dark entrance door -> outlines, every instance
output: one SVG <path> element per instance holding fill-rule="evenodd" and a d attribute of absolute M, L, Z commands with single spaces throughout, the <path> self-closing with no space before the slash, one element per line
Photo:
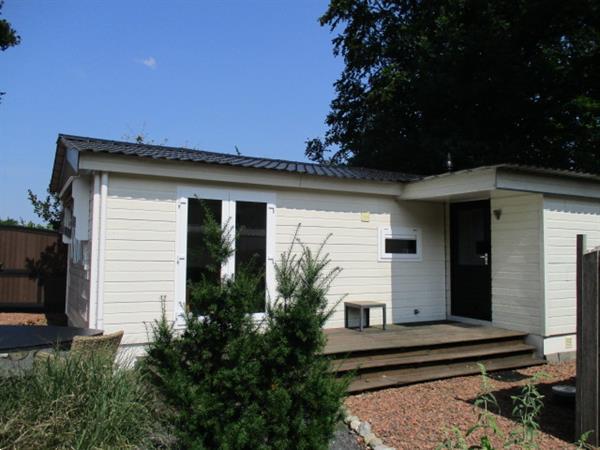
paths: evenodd
<path fill-rule="evenodd" d="M 490 204 L 489 200 L 472 202 L 456 203 L 450 205 L 451 293 L 451 311 L 452 315 L 490 321 L 491 317 L 491 253 Z"/>

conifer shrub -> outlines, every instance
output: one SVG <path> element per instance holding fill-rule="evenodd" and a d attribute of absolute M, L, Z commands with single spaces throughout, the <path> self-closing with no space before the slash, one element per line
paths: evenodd
<path fill-rule="evenodd" d="M 330 370 L 327 360 L 321 355 L 325 342 L 322 326 L 331 313 L 327 308 L 326 291 L 339 269 L 328 270 L 329 260 L 322 252 L 323 246 L 316 252 L 299 243 L 284 254 L 276 268 L 278 287 L 277 298 L 269 302 L 264 320 L 257 322 L 251 314 L 252 308 L 264 294 L 260 277 L 249 267 L 237 269 L 234 278 L 220 278 L 220 267 L 233 253 L 230 226 L 222 228 L 206 211 L 205 232 L 207 253 L 213 263 L 199 281 L 188 285 L 189 297 L 184 329 L 178 333 L 164 316 L 152 328 L 153 339 L 144 365 L 164 397 L 180 446 L 184 448 L 207 449 L 326 449 L 332 435 L 347 384 L 345 380 L 338 380 Z"/>

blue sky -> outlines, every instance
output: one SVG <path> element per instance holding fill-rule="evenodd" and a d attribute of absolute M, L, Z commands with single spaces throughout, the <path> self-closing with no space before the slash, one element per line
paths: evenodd
<path fill-rule="evenodd" d="M 43 193 L 48 185 L 57 136 L 59 132 L 115 139 L 121 139 L 143 132 L 156 142 L 233 153 L 236 145 L 243 154 L 304 160 L 304 140 L 324 134 L 324 120 L 334 94 L 333 83 L 343 68 L 343 62 L 332 55 L 331 33 L 316 20 L 327 8 L 327 0 L 151 1 L 7 0 L 1 13 L 23 37 L 20 45 L 0 53 L 0 91 L 7 91 L 0 106 L 0 217 L 10 216 L 36 220 L 26 196 L 27 188 Z"/>

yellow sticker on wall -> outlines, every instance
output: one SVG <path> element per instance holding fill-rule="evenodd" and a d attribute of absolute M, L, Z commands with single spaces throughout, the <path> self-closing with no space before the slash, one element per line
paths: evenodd
<path fill-rule="evenodd" d="M 361 222 L 369 222 L 370 220 L 370 212 L 360 212 Z"/>

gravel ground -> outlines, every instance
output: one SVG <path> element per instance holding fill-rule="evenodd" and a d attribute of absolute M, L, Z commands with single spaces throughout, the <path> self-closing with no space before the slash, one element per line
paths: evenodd
<path fill-rule="evenodd" d="M 458 426 L 463 432 L 476 422 L 478 416 L 472 402 L 480 392 L 481 376 L 468 376 L 378 391 L 349 397 L 346 401 L 347 407 L 362 420 L 369 421 L 376 435 L 383 439 L 384 443 L 397 449 L 433 449 L 444 440 L 446 431 L 453 426 Z M 516 424 L 511 418 L 512 406 L 511 395 L 518 394 L 520 387 L 524 385 L 528 377 L 538 372 L 544 372 L 548 376 L 538 383 L 538 387 L 544 396 L 544 409 L 538 420 L 541 427 L 539 443 L 541 449 L 570 449 L 576 447 L 569 443 L 575 442 L 574 433 L 574 411 L 572 406 L 557 405 L 552 400 L 551 387 L 555 384 L 574 383 L 575 363 L 572 361 L 556 364 L 490 374 L 492 389 L 500 404 L 500 413 L 496 415 L 498 423 L 504 434 Z"/>
<path fill-rule="evenodd" d="M 10 313 L 4 312 L 0 314 L 0 325 L 66 325 L 66 318 L 64 314 L 56 313 L 48 313 L 46 314 L 42 313 L 8 312 Z"/>

